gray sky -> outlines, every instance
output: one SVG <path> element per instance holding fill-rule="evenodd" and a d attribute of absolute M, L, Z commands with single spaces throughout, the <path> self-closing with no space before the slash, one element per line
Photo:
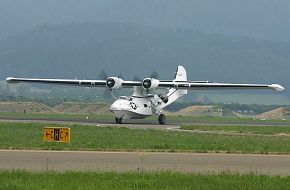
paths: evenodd
<path fill-rule="evenodd" d="M 0 0 L 0 39 L 7 37 L 32 28 L 37 25 L 44 24 L 54 24 L 76 22 L 111 22 L 137 24 L 147 26 L 162 27 L 175 29 L 179 28 L 197 30 L 212 33 L 218 33 L 249 36 L 256 38 L 284 41 L 290 41 L 290 0 L 284 0 L 210 0 L 120 0 L 24 0 Z"/>

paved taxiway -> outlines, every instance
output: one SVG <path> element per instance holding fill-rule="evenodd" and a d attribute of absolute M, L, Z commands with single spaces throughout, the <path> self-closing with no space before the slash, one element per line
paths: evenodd
<path fill-rule="evenodd" d="M 66 119 L 46 118 L 26 118 L 28 119 L 22 118 L 2 117 L 0 117 L 0 121 L 3 122 L 9 122 L 30 123 L 42 123 L 63 124 L 72 124 L 87 125 L 101 127 L 111 126 L 112 127 L 123 127 L 135 129 L 157 129 L 164 130 L 168 128 L 173 128 L 180 127 L 181 123 L 172 123 L 164 125 L 159 125 L 156 121 L 155 123 L 151 121 L 141 120 L 133 120 L 133 121 L 122 124 L 117 124 L 112 121 L 100 120 L 79 119 Z"/>
<path fill-rule="evenodd" d="M 202 123 L 193 123 L 192 121 L 182 122 L 168 122 L 164 125 L 159 125 L 157 121 L 149 120 L 126 120 L 124 124 L 115 124 L 113 120 L 113 119 L 109 121 L 107 120 L 102 120 L 80 119 L 75 119 L 69 118 L 71 119 L 63 118 L 65 119 L 59 118 L 27 118 L 7 117 L 0 117 L 0 121 L 5 122 L 11 122 L 34 123 L 42 123 L 71 124 L 90 125 L 102 127 L 103 126 L 121 127 L 141 129 L 149 129 L 147 128 L 165 130 L 171 128 L 169 129 L 174 129 L 178 128 L 183 124 L 207 125 L 239 125 L 248 126 L 246 125 L 253 126 L 289 126 L 289 124 L 288 123 L 278 122 L 273 122 L 264 124 L 250 123 L 235 122 L 229 123 L 230 122 L 220 123 L 215 123 L 208 121 L 206 121 Z"/>
<path fill-rule="evenodd" d="M 61 151 L 29 150 L 0 150 L 0 169 L 8 170 L 15 169 L 38 171 L 54 170 L 59 171 L 75 170 L 82 171 L 114 171 L 118 172 L 129 171 L 167 171 L 190 172 L 210 173 L 227 172 L 233 172 L 246 173 L 253 172 L 258 174 L 281 175 L 290 175 L 290 155 L 261 155 L 239 154 L 214 154 L 192 153 L 162 153 L 140 152 L 116 152 L 74 151 Z"/>

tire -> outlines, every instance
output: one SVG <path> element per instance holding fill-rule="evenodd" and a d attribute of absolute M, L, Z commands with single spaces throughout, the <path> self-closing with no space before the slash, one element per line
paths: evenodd
<path fill-rule="evenodd" d="M 118 124 L 122 124 L 122 118 L 119 118 L 115 117 L 115 122 Z"/>
<path fill-rule="evenodd" d="M 166 120 L 165 117 L 165 115 L 164 114 L 160 114 L 158 120 L 160 125 L 164 125 Z"/>

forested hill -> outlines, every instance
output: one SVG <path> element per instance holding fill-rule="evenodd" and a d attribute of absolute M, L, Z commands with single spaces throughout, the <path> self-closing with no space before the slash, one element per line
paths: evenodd
<path fill-rule="evenodd" d="M 280 83 L 290 90 L 290 79 L 289 75 L 290 67 L 290 43 L 257 40 L 245 37 L 214 34 L 207 34 L 190 30 L 177 30 L 152 28 L 135 25 L 107 24 L 87 23 L 83 24 L 43 25 L 32 30 L 7 39 L 0 42 L 0 76 L 2 80 L 7 76 L 30 77 L 49 77 L 68 78 L 97 79 L 100 72 L 105 69 L 110 75 L 121 75 L 126 79 L 132 79 L 135 74 L 142 78 L 156 70 L 162 79 L 168 79 L 172 78 L 177 65 L 184 65 L 187 69 L 190 80 L 208 80 L 222 82 L 239 82 Z"/>

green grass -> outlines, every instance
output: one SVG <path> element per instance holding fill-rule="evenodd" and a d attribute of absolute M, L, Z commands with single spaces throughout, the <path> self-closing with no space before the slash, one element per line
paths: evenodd
<path fill-rule="evenodd" d="M 182 128 L 180 129 L 189 130 L 193 130 L 212 131 L 219 131 L 232 132 L 243 133 L 262 134 L 267 134 L 271 135 L 280 134 L 290 134 L 290 126 L 226 126 L 218 125 L 214 126 L 210 125 L 184 125 L 180 127 Z"/>
<path fill-rule="evenodd" d="M 0 149 L 38 149 L 61 150 L 111 150 L 134 151 L 159 151 L 182 152 L 218 152 L 241 153 L 277 153 L 290 154 L 290 138 L 277 136 L 236 136 L 222 135 L 200 134 L 181 132 L 154 130 L 131 129 L 125 128 L 100 127 L 92 126 L 68 125 L 56 125 L 41 123 L 0 123 Z M 59 143 L 43 143 L 43 127 L 49 127 L 47 126 L 67 127 L 71 127 L 71 144 Z"/>
<path fill-rule="evenodd" d="M 257 190 L 276 189 L 289 189 L 290 185 L 290 177 L 282 177 L 278 176 L 272 177 L 264 175 L 260 176 L 252 174 L 244 175 L 235 174 L 235 175 L 225 173 L 217 175 L 185 174 L 168 172 L 156 173 L 131 172 L 125 173 L 115 173 L 111 172 L 107 173 L 83 172 L 67 172 L 63 173 L 51 172 L 45 172 L 37 173 L 22 171 L 0 171 L 0 189 L 5 190 L 30 189 L 28 190 L 38 189 L 36 190 L 43 189 L 50 190 L 61 189 L 65 190 L 78 189 L 103 189 L 101 190 L 110 189 L 191 189 L 222 189 L 220 190 L 229 189 L 253 189 Z"/>

